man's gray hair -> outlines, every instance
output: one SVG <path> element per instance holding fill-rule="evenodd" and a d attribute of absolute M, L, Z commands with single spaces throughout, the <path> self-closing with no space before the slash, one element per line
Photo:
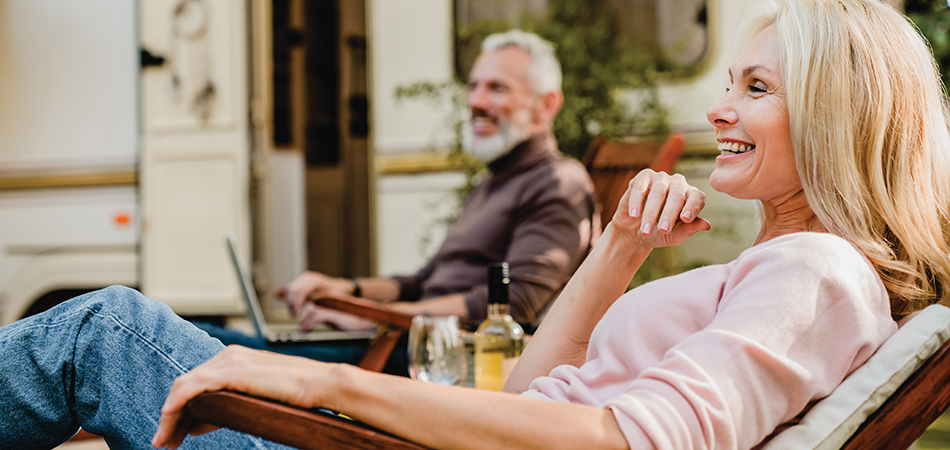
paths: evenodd
<path fill-rule="evenodd" d="M 558 61 L 552 44 L 535 34 L 516 29 L 502 33 L 492 34 L 485 38 L 481 46 L 481 52 L 495 51 L 508 47 L 514 47 L 527 52 L 531 58 L 531 64 L 528 75 L 534 92 L 537 95 L 560 91 L 562 79 L 561 67 Z"/>

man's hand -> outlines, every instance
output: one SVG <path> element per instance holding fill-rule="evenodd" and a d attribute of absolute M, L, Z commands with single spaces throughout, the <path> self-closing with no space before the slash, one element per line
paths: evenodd
<path fill-rule="evenodd" d="M 677 174 L 671 175 L 646 169 L 637 174 L 630 182 L 627 190 L 622 197 L 611 223 L 616 231 L 638 245 L 653 248 L 678 245 L 697 232 L 709 230 L 710 226 L 708 220 L 697 217 L 705 205 L 705 193 L 688 184 L 684 176 Z"/>
<path fill-rule="evenodd" d="M 352 295 L 354 287 L 353 282 L 347 279 L 331 277 L 317 272 L 308 271 L 295 278 L 286 288 L 285 299 L 291 311 L 295 315 L 299 315 L 301 309 L 306 301 L 312 297 L 319 297 L 337 295 L 341 294 Z"/>
<path fill-rule="evenodd" d="M 213 358 L 189 372 L 176 379 L 162 408 L 158 429 L 152 440 L 152 446 L 159 447 L 177 448 L 188 434 L 196 435 L 212 431 L 217 427 L 195 421 L 184 408 L 187 402 L 205 392 L 231 390 L 306 408 L 321 406 L 321 395 L 317 390 L 329 383 L 316 381 L 329 375 L 340 365 L 323 363 L 304 358 L 280 355 L 264 351 L 257 351 L 238 346 L 229 346 Z"/>
<path fill-rule="evenodd" d="M 300 318 L 299 327 L 300 331 L 308 331 L 315 325 L 321 323 L 327 323 L 332 325 L 341 330 L 348 331 L 359 331 L 370 330 L 378 326 L 375 322 L 342 312 L 318 306 L 310 302 L 306 302 L 299 311 L 298 317 Z"/>

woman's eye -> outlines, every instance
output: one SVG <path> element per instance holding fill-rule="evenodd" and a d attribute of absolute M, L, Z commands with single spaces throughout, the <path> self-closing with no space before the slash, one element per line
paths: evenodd
<path fill-rule="evenodd" d="M 750 91 L 750 92 L 757 93 L 764 93 L 768 92 L 768 87 L 761 83 L 755 83 L 757 84 L 749 85 L 748 87 Z"/>

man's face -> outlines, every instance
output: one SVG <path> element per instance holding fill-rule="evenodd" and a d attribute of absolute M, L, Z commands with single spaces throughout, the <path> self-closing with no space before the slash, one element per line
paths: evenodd
<path fill-rule="evenodd" d="M 468 89 L 468 103 L 471 114 L 471 123 L 468 147 L 470 152 L 476 157 L 486 162 L 490 162 L 507 153 L 515 146 L 534 134 L 543 130 L 544 126 L 533 111 L 536 104 L 536 98 L 531 87 L 528 73 L 531 62 L 530 55 L 525 51 L 515 47 L 506 47 L 501 49 L 481 54 L 476 61 L 469 76 Z"/>

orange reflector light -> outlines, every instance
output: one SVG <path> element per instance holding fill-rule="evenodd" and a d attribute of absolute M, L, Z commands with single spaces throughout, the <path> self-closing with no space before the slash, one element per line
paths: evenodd
<path fill-rule="evenodd" d="M 131 219 L 128 213 L 122 212 L 118 212 L 113 217 L 113 221 L 116 225 L 121 226 L 125 226 L 130 225 Z"/>

